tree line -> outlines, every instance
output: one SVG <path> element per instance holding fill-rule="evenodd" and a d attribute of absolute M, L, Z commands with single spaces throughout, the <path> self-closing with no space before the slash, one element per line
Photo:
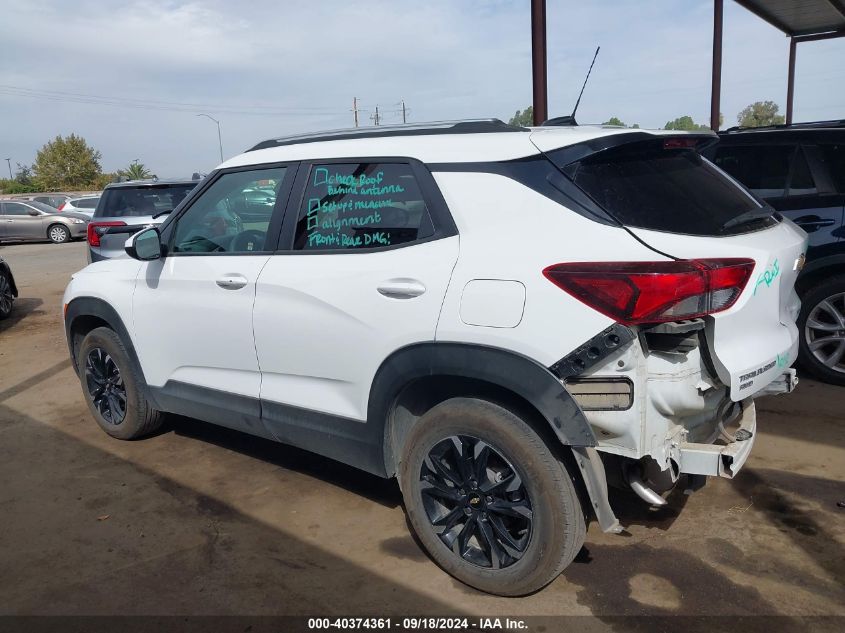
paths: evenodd
<path fill-rule="evenodd" d="M 101 153 L 89 145 L 81 136 L 71 134 L 66 137 L 60 135 L 48 142 L 38 151 L 35 162 L 31 165 L 16 163 L 16 172 L 11 179 L 0 179 L 0 192 L 7 194 L 52 191 L 78 191 L 103 189 L 107 184 L 123 179 L 131 180 L 149 178 L 154 176 L 143 164 L 136 160 L 126 167 L 115 172 L 104 172 L 100 164 Z"/>
<path fill-rule="evenodd" d="M 785 117 L 779 114 L 779 106 L 772 101 L 756 101 L 745 108 L 737 115 L 737 122 L 740 127 L 757 127 L 773 125 L 781 125 L 785 123 Z M 710 131 L 709 125 L 696 123 L 691 116 L 686 115 L 667 122 L 662 128 L 667 130 L 690 131 Z M 518 110 L 509 120 L 509 124 L 528 127 L 533 125 L 533 107 L 529 106 L 522 111 Z M 613 116 L 601 125 L 609 125 L 634 128 L 640 128 L 639 124 L 626 125 L 620 118 Z M 724 117 L 720 113 L 720 127 L 724 121 Z"/>
<path fill-rule="evenodd" d="M 71 133 L 67 138 L 60 135 L 45 144 L 37 153 L 35 162 L 31 166 L 18 163 L 16 172 L 11 179 L 0 179 L 0 192 L 5 194 L 47 191 L 67 191 L 98 190 L 110 183 L 123 179 L 147 179 L 154 175 L 137 159 L 125 168 L 109 173 L 103 171 L 100 163 L 101 153 L 89 145 L 83 137 Z M 759 101 L 749 105 L 738 114 L 737 121 L 741 127 L 754 127 L 783 124 L 785 118 L 778 113 L 780 107 L 772 101 Z M 662 128 L 667 130 L 698 131 L 709 130 L 709 126 L 696 123 L 691 116 L 686 115 L 667 122 Z M 522 111 L 518 110 L 508 122 L 513 125 L 533 126 L 533 108 L 529 106 Z M 618 117 L 613 116 L 602 124 L 624 127 L 640 128 L 636 123 L 629 126 Z"/>

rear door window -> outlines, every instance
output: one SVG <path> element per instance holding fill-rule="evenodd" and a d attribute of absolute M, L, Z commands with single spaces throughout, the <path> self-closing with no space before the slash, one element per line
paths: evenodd
<path fill-rule="evenodd" d="M 785 196 L 790 167 L 790 161 L 795 152 L 795 145 L 720 146 L 717 149 L 715 164 L 742 183 L 761 198 L 773 198 Z"/>
<path fill-rule="evenodd" d="M 749 224 L 755 224 L 757 229 L 774 222 L 771 209 L 762 205 L 694 149 L 676 145 L 663 139 L 630 143 L 594 154 L 567 166 L 561 166 L 574 182 L 600 206 L 624 225 L 654 230 L 697 235 L 724 235 L 751 229 Z M 549 156 L 555 162 L 555 152 Z"/>
<path fill-rule="evenodd" d="M 435 232 L 431 218 L 411 165 L 406 163 L 354 163 L 315 164 L 311 168 L 298 215 L 294 240 L 294 250 L 359 250 L 401 245 L 431 237 Z"/>

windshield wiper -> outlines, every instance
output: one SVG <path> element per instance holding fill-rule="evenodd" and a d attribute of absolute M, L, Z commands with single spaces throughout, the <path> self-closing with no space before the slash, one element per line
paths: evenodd
<path fill-rule="evenodd" d="M 770 217 L 774 214 L 774 210 L 769 207 L 763 207 L 765 208 L 749 211 L 741 214 L 727 221 L 721 225 L 720 229 L 727 229 L 746 224 L 752 223 L 755 221 L 766 219 Z"/>
<path fill-rule="evenodd" d="M 169 210 L 162 211 L 155 214 L 151 216 L 153 219 L 172 213 L 173 209 L 169 209 Z"/>

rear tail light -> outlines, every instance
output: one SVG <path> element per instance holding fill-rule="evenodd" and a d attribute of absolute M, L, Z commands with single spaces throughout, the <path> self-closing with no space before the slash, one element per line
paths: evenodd
<path fill-rule="evenodd" d="M 57 210 L 60 211 L 62 211 L 65 207 L 67 203 L 66 202 L 62 202 L 64 203 L 61 203 Z"/>
<path fill-rule="evenodd" d="M 87 229 L 87 238 L 88 244 L 92 247 L 99 247 L 101 243 L 101 237 L 108 231 L 109 227 L 120 226 L 126 226 L 126 223 L 121 221 L 109 221 L 107 222 L 89 222 Z"/>
<path fill-rule="evenodd" d="M 754 268 L 754 260 L 734 258 L 730 259 L 704 259 L 652 262 L 622 262 L 566 263 L 550 266 L 543 271 L 544 276 L 556 285 L 584 303 L 618 322 L 628 325 L 674 321 L 698 317 L 728 309 L 733 305 L 742 292 Z"/>

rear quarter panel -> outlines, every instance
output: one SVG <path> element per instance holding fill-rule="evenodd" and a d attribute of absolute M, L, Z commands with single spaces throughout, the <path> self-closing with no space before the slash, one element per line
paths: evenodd
<path fill-rule="evenodd" d="M 595 311 L 552 284 L 541 273 L 547 267 L 560 262 L 590 261 L 661 260 L 665 258 L 640 244 L 624 229 L 603 225 L 583 217 L 510 178 L 488 173 L 435 172 L 435 177 L 457 225 L 460 236 L 460 255 L 447 291 L 437 329 L 437 339 L 495 346 L 523 354 L 546 366 L 551 365 L 613 323 L 611 319 Z M 500 280 L 520 282 L 525 288 L 524 308 L 519 323 L 503 321 L 508 327 L 469 325 L 461 318 L 461 306 L 465 288 L 473 280 Z M 497 284 L 471 285 L 475 299 L 479 287 L 496 292 Z M 507 299 L 506 292 L 489 298 L 490 304 Z"/>

